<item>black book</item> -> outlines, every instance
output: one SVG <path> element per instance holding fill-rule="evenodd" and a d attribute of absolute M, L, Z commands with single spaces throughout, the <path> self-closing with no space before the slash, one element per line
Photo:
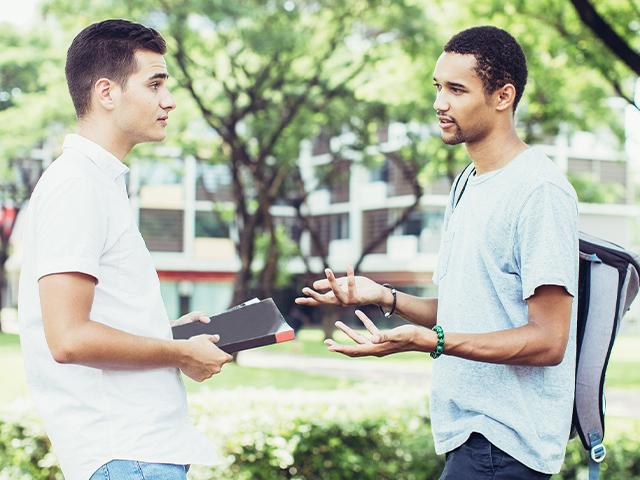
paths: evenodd
<path fill-rule="evenodd" d="M 294 330 L 288 325 L 272 299 L 268 298 L 260 301 L 253 300 L 216 315 L 210 317 L 211 321 L 207 324 L 198 321 L 178 326 L 172 328 L 174 339 L 187 339 L 200 334 L 220 335 L 220 340 L 216 345 L 227 353 L 234 353 L 239 351 L 291 340 L 295 338 Z"/>

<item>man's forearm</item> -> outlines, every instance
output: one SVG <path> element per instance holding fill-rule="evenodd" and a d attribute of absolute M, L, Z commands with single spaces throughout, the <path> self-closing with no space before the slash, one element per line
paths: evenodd
<path fill-rule="evenodd" d="M 424 298 L 411 295 L 397 291 L 396 305 L 395 312 L 399 315 L 412 323 L 430 328 L 436 323 L 438 298 Z M 391 310 L 393 302 L 393 296 L 390 289 L 385 287 L 383 305 L 386 310 Z"/>
<path fill-rule="evenodd" d="M 520 327 L 507 329 L 495 332 L 471 334 L 467 333 L 445 332 L 444 354 L 481 362 L 515 365 L 532 366 L 551 366 L 560 363 L 564 357 L 567 339 L 560 335 L 551 335 L 539 326 L 530 324 Z M 437 338 L 435 332 L 423 330 L 414 341 L 416 351 L 430 352 L 434 350 Z"/>
<path fill-rule="evenodd" d="M 57 345 L 50 347 L 55 360 L 61 363 L 80 364 L 97 368 L 124 369 L 174 367 L 179 367 L 181 363 L 183 354 L 180 341 L 159 339 L 134 335 L 90 320 L 77 326 L 66 334 L 64 340 Z"/>

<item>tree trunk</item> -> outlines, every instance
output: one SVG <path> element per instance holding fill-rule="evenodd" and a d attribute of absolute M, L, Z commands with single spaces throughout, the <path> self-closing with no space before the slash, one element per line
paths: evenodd
<path fill-rule="evenodd" d="M 323 331 L 324 339 L 333 339 L 333 334 L 335 330 L 335 323 L 339 318 L 339 311 L 338 307 L 330 306 L 324 306 L 322 313 L 322 320 L 321 325 Z"/>

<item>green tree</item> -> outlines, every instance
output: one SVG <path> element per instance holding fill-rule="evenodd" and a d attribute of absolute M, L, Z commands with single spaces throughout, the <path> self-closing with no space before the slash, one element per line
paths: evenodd
<path fill-rule="evenodd" d="M 427 181 L 443 175 L 451 180 L 468 159 L 462 148 L 442 147 L 433 120 L 434 89 L 432 85 L 433 66 L 447 37 L 461 29 L 477 23 L 492 23 L 510 30 L 525 47 L 530 66 L 530 81 L 517 119 L 527 142 L 547 141 L 557 133 L 561 125 L 588 130 L 604 122 L 621 136 L 621 126 L 606 103 L 613 90 L 601 67 L 606 63 L 596 63 L 587 44 L 561 32 L 559 26 L 573 34 L 583 27 L 569 3 L 556 0 L 463 1 L 455 5 L 435 0 L 428 2 L 377 0 L 283 0 L 226 2 L 221 0 L 126 0 L 49 0 L 43 10 L 60 28 L 60 41 L 45 43 L 42 60 L 35 63 L 49 74 L 37 76 L 45 84 L 0 113 L 0 132 L 13 158 L 25 145 L 36 146 L 51 124 L 67 125 L 72 117 L 62 74 L 64 48 L 76 32 L 93 21 L 116 17 L 130 18 L 157 27 L 168 40 L 170 72 L 178 83 L 179 108 L 172 115 L 172 133 L 167 141 L 203 162 L 228 164 L 232 174 L 234 201 L 233 223 L 237 231 L 236 249 L 242 265 L 237 278 L 234 301 L 245 298 L 249 289 L 257 288 L 267 295 L 276 278 L 286 247 L 269 207 L 283 201 L 297 208 L 300 223 L 312 233 L 313 226 L 306 215 L 307 187 L 301 181 L 298 161 L 300 140 L 351 132 L 354 140 L 332 151 L 334 161 L 322 175 L 325 182 L 340 181 L 340 165 L 346 160 L 376 167 L 385 158 L 368 147 L 375 145 L 377 132 L 393 120 L 414 126 L 405 145 L 390 160 L 412 181 L 416 207 Z M 625 89 L 630 75 L 617 64 L 609 71 Z M 153 156 L 155 147 L 144 145 L 135 149 L 131 158 Z M 381 237 L 364 246 L 363 255 L 375 248 Z"/>
<path fill-rule="evenodd" d="M 60 88 L 65 86 L 63 74 L 58 68 L 61 56 L 60 50 L 55 48 L 55 39 L 40 30 L 22 31 L 6 23 L 0 27 L 0 126 L 0 202 L 2 222 L 0 230 L 0 305 L 3 305 L 3 296 L 6 284 L 5 265 L 9 255 L 9 242 L 17 214 L 28 199 L 42 170 L 42 161 L 33 158 L 35 149 L 46 155 L 47 140 L 57 129 L 57 125 L 70 121 L 70 109 L 63 106 Z"/>
<path fill-rule="evenodd" d="M 91 12 L 93 19 L 116 16 L 126 9 L 126 16 L 156 25 L 168 39 L 170 67 L 181 87 L 186 91 L 212 135 L 207 150 L 198 145 L 185 145 L 202 161 L 228 163 L 232 174 L 237 236 L 236 247 L 241 266 L 236 282 L 234 302 L 246 297 L 248 288 L 257 287 L 264 295 L 269 293 L 275 280 L 281 251 L 275 221 L 269 209 L 279 199 L 287 199 L 287 180 L 298 170 L 299 143 L 324 131 L 336 132 L 359 123 L 363 133 L 370 134 L 370 125 L 379 120 L 375 108 L 367 108 L 368 100 L 359 96 L 359 89 L 375 70 L 376 65 L 397 50 L 396 45 L 407 38 L 414 42 L 418 35 L 416 24 L 423 16 L 422 9 L 405 3 L 374 0 L 277 2 L 249 1 L 232 3 L 212 0 L 191 2 L 165 0 L 161 2 L 129 1 L 125 7 L 119 2 L 74 2 L 56 0 L 49 3 L 48 11 L 64 22 L 70 12 Z M 257 242 L 262 235 L 269 237 L 262 258 L 258 258 Z M 252 267 L 257 263 L 261 267 L 257 273 Z M 357 114 L 373 112 L 369 118 Z"/>

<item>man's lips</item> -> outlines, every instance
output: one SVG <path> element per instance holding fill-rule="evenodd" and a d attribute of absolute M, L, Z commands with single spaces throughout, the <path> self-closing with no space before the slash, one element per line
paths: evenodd
<path fill-rule="evenodd" d="M 168 122 L 168 116 L 164 116 L 166 117 L 159 117 L 157 121 L 159 121 L 162 125 L 166 126 Z"/>
<path fill-rule="evenodd" d="M 454 121 L 452 119 L 444 117 L 438 117 L 438 120 L 440 128 L 445 129 L 451 128 L 451 127 L 456 125 Z"/>

